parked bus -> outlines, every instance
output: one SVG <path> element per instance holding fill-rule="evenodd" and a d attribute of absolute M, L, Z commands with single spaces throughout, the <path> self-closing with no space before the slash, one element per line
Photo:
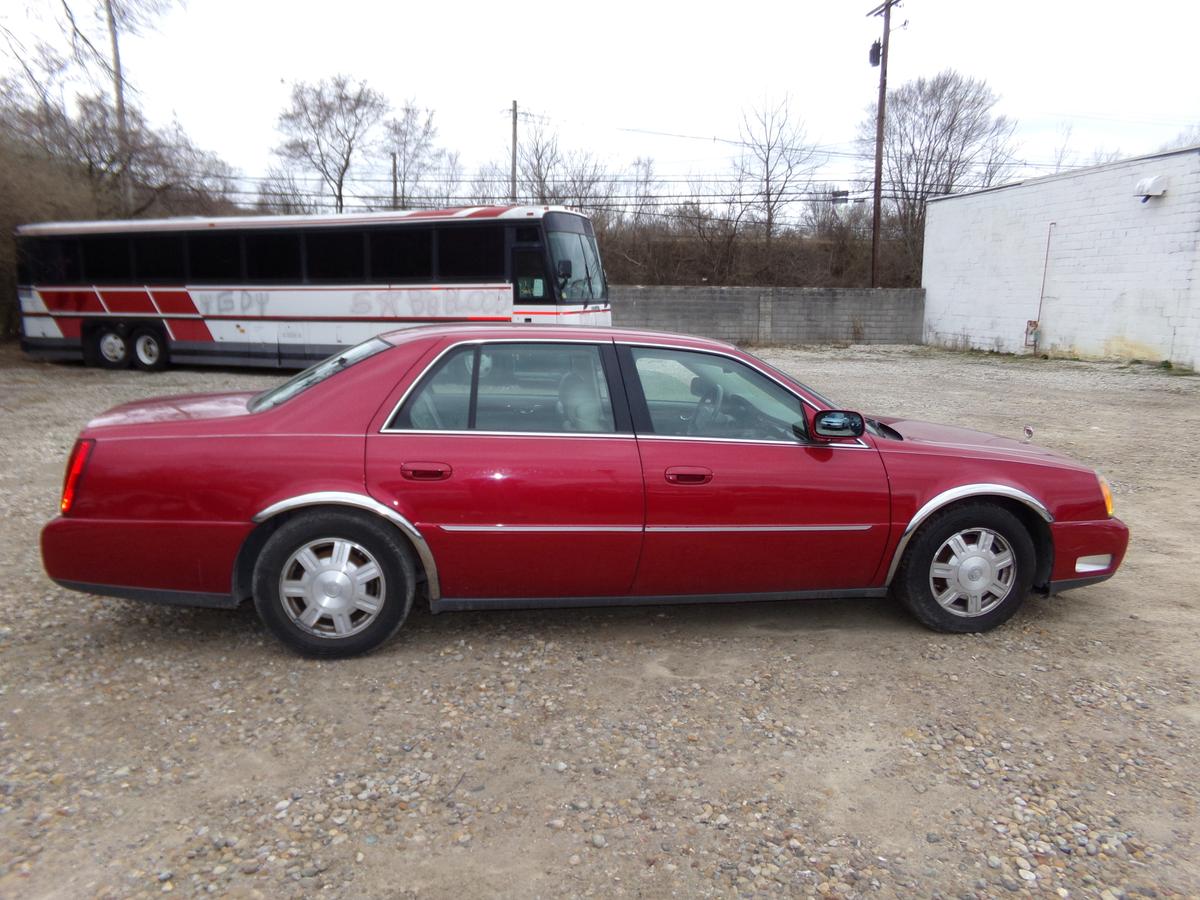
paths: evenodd
<path fill-rule="evenodd" d="M 452 321 L 611 324 L 607 287 L 590 220 L 578 213 L 555 207 L 476 207 L 447 210 L 336 215 L 231 217 L 34 224 L 17 228 L 22 345 L 28 353 L 54 358 L 75 359 L 110 368 L 160 369 L 174 362 L 301 367 L 383 331 L 414 324 Z"/>

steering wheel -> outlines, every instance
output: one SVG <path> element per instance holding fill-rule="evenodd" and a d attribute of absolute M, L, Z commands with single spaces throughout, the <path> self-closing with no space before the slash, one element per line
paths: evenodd
<path fill-rule="evenodd" d="M 697 403 L 689 424 L 688 433 L 692 435 L 705 434 L 721 412 L 725 394 L 724 390 L 720 384 L 713 384 L 705 389 Z"/>

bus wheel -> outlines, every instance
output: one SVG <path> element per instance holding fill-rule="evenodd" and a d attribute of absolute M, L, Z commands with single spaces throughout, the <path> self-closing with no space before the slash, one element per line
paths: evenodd
<path fill-rule="evenodd" d="M 157 371 L 166 368 L 168 361 L 167 345 L 160 330 L 150 327 L 143 327 L 138 329 L 133 333 L 132 344 L 132 357 L 134 365 L 141 370 L 150 371 Z"/>
<path fill-rule="evenodd" d="M 116 325 L 102 324 L 93 331 L 91 337 L 92 357 L 100 367 L 111 369 L 122 369 L 129 367 L 131 355 L 129 339 Z"/>

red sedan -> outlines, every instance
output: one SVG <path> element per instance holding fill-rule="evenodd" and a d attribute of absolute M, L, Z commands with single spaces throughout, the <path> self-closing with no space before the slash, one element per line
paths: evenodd
<path fill-rule="evenodd" d="M 603 328 L 438 326 L 402 330 L 366 341 L 266 392 L 178 396 L 118 406 L 87 424 L 68 462 L 60 513 L 42 532 L 42 553 L 49 576 L 72 590 L 177 604 L 231 608 L 251 597 L 268 628 L 297 651 L 316 656 L 344 656 L 372 650 L 401 627 L 415 599 L 444 610 L 836 597 L 896 597 L 930 628 L 951 632 L 983 631 L 1010 619 L 1030 591 L 1055 592 L 1104 580 L 1122 563 L 1129 531 L 1113 514 L 1109 488 L 1096 472 L 1052 451 L 969 430 L 842 411 L 817 393 L 727 343 L 674 335 Z"/>

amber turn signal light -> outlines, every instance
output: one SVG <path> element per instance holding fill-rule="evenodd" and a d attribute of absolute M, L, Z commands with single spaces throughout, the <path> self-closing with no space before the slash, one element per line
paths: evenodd
<path fill-rule="evenodd" d="M 1111 518 L 1114 513 L 1114 507 L 1112 494 L 1110 486 L 1106 479 L 1102 476 L 1097 474 L 1098 481 L 1105 505 L 1107 516 Z"/>
<path fill-rule="evenodd" d="M 93 439 L 80 439 L 76 443 L 68 463 L 60 505 L 60 511 L 64 514 L 68 513 L 74 502 L 77 493 L 79 482 L 95 443 Z"/>

